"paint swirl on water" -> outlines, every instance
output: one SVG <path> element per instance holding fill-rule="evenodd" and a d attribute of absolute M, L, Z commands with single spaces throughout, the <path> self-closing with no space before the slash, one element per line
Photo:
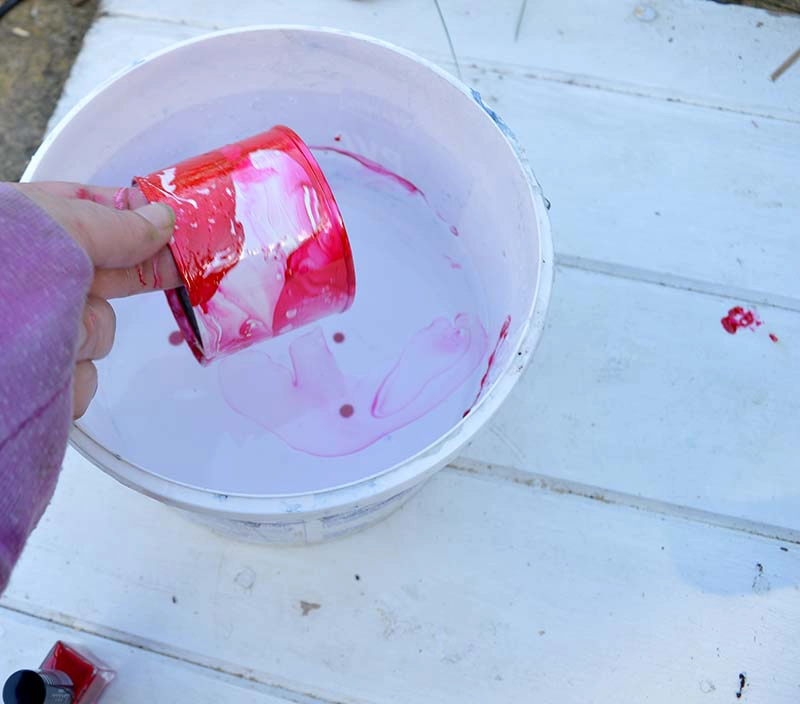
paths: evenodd
<path fill-rule="evenodd" d="M 220 380 L 226 401 L 237 412 L 279 437 L 294 449 L 317 456 L 334 457 L 355 453 L 422 417 L 438 406 L 470 378 L 485 358 L 489 343 L 486 331 L 476 315 L 460 314 L 451 322 L 441 317 L 414 334 L 389 372 L 382 378 L 368 378 L 344 374 L 321 329 L 317 327 L 293 341 L 289 348 L 292 368 L 274 361 L 267 353 L 253 350 L 241 352 L 235 360 L 223 360 L 220 366 Z"/>

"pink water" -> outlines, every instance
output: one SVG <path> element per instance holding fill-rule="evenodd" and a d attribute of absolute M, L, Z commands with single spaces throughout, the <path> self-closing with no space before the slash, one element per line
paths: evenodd
<path fill-rule="evenodd" d="M 235 362 L 221 361 L 220 380 L 226 401 L 240 414 L 254 421 L 296 449 L 316 456 L 333 457 L 354 453 L 420 418 L 437 406 L 466 381 L 484 360 L 488 345 L 487 334 L 477 317 L 462 313 L 452 322 L 440 317 L 413 336 L 394 365 L 383 378 L 344 374 L 320 327 L 294 339 L 289 348 L 291 368 L 275 361 L 264 351 L 241 352 Z"/>
<path fill-rule="evenodd" d="M 458 202 L 430 183 L 418 184 L 406 174 L 402 151 L 392 156 L 393 173 L 416 189 L 351 157 L 330 151 L 316 153 L 347 224 L 360 286 L 351 309 L 240 352 L 205 368 L 197 364 L 185 344 L 174 345 L 175 321 L 160 296 L 137 296 L 115 302 L 118 312 L 118 345 L 103 365 L 98 396 L 83 423 L 87 429 L 125 459 L 175 480 L 231 492 L 279 494 L 318 490 L 365 478 L 416 455 L 457 424 L 476 396 L 502 321 L 490 318 L 469 227 L 456 238 L 438 211 L 459 224 L 464 212 Z M 142 268 L 146 279 L 151 277 L 149 262 Z M 350 148 L 348 135 L 342 134 L 342 146 Z"/>
<path fill-rule="evenodd" d="M 274 360 L 266 350 L 239 354 L 234 364 L 222 362 L 220 384 L 227 403 L 237 412 L 279 437 L 294 449 L 317 456 L 332 457 L 352 454 L 371 445 L 383 437 L 417 420 L 439 405 L 468 380 L 484 361 L 488 347 L 487 333 L 476 314 L 458 313 L 452 322 L 444 317 L 436 317 L 430 324 L 414 333 L 388 368 L 372 375 L 348 374 L 342 371 L 321 327 L 317 327 L 292 341 L 289 347 L 291 367 Z M 430 204 L 423 191 L 408 179 L 361 155 L 336 147 L 314 147 L 315 152 L 329 152 L 351 159 L 406 192 L 412 198 L 419 195 L 429 209 Z M 431 210 L 439 221 L 445 223 L 450 233 L 458 235 L 457 227 L 446 223 L 438 212 Z M 331 337 L 338 346 L 345 342 L 345 334 L 338 332 Z M 449 255 L 445 255 L 451 269 L 461 268 Z M 372 267 L 388 264 L 375 262 Z"/>
<path fill-rule="evenodd" d="M 385 178 L 389 181 L 399 186 L 412 195 L 419 195 L 428 207 L 431 207 L 430 202 L 424 191 L 408 179 L 397 173 L 385 167 L 377 162 L 357 153 L 339 147 L 327 146 L 314 146 L 310 148 L 315 152 L 327 152 L 334 153 L 355 161 L 365 168 Z M 458 228 L 455 224 L 449 223 L 439 211 L 433 211 L 438 219 L 446 224 L 450 233 L 455 236 L 460 236 Z M 341 142 L 341 136 L 336 140 Z"/>

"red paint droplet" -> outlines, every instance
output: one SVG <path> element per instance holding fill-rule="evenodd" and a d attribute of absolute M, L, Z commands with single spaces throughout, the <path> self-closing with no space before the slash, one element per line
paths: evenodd
<path fill-rule="evenodd" d="M 480 382 L 479 390 L 471 406 L 464 414 L 462 418 L 467 416 L 475 405 L 480 399 L 485 390 L 489 380 L 490 374 L 495 363 L 497 355 L 502 345 L 508 337 L 511 321 L 511 317 L 509 314 L 504 321 L 494 348 L 489 357 L 486 370 Z"/>
<path fill-rule="evenodd" d="M 727 316 L 721 319 L 721 323 L 724 329 L 730 334 L 735 334 L 739 329 L 744 328 L 753 330 L 762 324 L 755 311 L 743 309 L 740 305 L 729 309 Z"/>
<path fill-rule="evenodd" d="M 184 340 L 182 333 L 178 330 L 179 331 L 174 331 L 169 334 L 168 338 L 170 345 L 178 346 L 182 344 Z"/>
<path fill-rule="evenodd" d="M 339 134 L 334 137 L 334 138 L 336 142 L 340 142 L 342 140 L 342 136 L 343 135 Z"/>
<path fill-rule="evenodd" d="M 458 229 L 455 225 L 451 225 L 449 229 L 450 229 L 450 231 L 453 235 L 458 237 L 460 234 Z"/>
<path fill-rule="evenodd" d="M 332 338 L 335 343 L 343 343 L 345 339 L 345 335 L 341 332 L 338 332 L 334 333 L 333 338 Z"/>
<path fill-rule="evenodd" d="M 78 188 L 75 193 L 75 198 L 82 200 L 93 200 L 87 189 L 83 188 Z"/>
<path fill-rule="evenodd" d="M 339 411 L 340 415 L 344 418 L 348 418 L 352 417 L 354 413 L 354 407 L 350 404 L 345 404 L 340 407 Z"/>
<path fill-rule="evenodd" d="M 769 338 L 775 343 L 777 343 L 779 340 L 778 336 L 773 333 L 769 333 Z"/>

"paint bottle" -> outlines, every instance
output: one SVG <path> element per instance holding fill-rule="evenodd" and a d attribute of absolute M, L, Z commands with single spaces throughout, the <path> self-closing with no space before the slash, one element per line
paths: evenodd
<path fill-rule="evenodd" d="M 184 338 L 201 364 L 348 309 L 355 295 L 355 274 L 351 250 L 343 220 L 330 188 L 314 156 L 298 135 L 288 128 L 279 125 L 265 132 L 135 179 L 131 205 L 160 201 L 174 208 L 177 224 L 170 247 L 184 286 L 166 293 L 168 301 Z"/>
<path fill-rule="evenodd" d="M 59 641 L 52 648 L 38 670 L 21 670 L 12 674 L 5 683 L 3 690 L 3 704 L 94 704 L 115 675 L 113 671 L 87 651 Z"/>

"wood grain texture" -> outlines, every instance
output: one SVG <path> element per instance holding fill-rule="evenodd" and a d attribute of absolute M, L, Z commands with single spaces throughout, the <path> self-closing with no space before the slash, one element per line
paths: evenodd
<path fill-rule="evenodd" d="M 130 492 L 70 453 L 57 495 L 21 562 L 3 603 L 25 611 L 71 622 L 83 630 L 129 634 L 131 641 L 233 674 L 245 673 L 256 681 L 336 702 L 419 703 L 537 701 L 582 702 L 705 702 L 712 684 L 718 701 L 732 701 L 739 671 L 748 673 L 751 701 L 795 702 L 800 681 L 796 667 L 800 626 L 800 555 L 798 546 L 580 498 L 545 492 L 488 477 L 445 471 L 405 509 L 374 529 L 340 542 L 306 549 L 276 549 L 235 543 L 215 537 L 168 508 Z M 302 601 L 321 605 L 303 616 Z"/>

